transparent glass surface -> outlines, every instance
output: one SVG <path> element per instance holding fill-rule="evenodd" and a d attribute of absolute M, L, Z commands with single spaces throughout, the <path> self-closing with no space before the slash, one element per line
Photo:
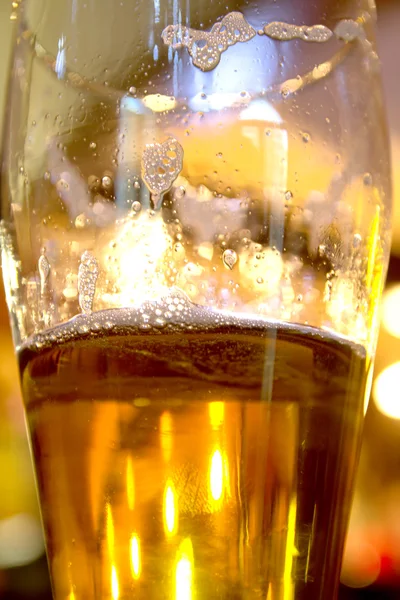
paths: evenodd
<path fill-rule="evenodd" d="M 375 9 L 372 1 L 295 1 L 94 0 L 24 1 L 16 11 L 16 39 L 11 71 L 2 174 L 2 262 L 32 449 L 55 599 L 307 600 L 335 598 L 377 335 L 378 311 L 388 260 L 390 236 L 390 184 L 387 139 L 374 35 Z"/>

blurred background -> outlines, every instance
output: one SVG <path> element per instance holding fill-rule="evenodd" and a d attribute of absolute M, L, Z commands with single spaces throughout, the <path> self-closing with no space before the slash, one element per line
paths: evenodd
<path fill-rule="evenodd" d="M 378 0 L 379 21 L 378 42 L 382 63 L 391 137 L 394 180 L 394 231 L 393 248 L 384 302 L 372 397 L 366 419 L 364 441 L 343 568 L 340 600 L 373 599 L 400 599 L 400 110 L 399 106 L 400 94 L 400 0 Z M 24 424 L 23 412 L 3 290 L 0 284 L 0 600 L 51 600 L 51 595 L 38 508 Z M 12 9 L 10 0 L 0 0 L 0 114 L 2 116 L 10 51 L 12 21 L 10 17 Z"/>

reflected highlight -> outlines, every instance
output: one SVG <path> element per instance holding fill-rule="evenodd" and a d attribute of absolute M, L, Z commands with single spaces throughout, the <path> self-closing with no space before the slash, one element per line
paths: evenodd
<path fill-rule="evenodd" d="M 132 458 L 129 456 L 127 460 L 126 473 L 126 486 L 128 506 L 130 510 L 134 510 L 135 496 L 134 480 L 133 465 Z"/>
<path fill-rule="evenodd" d="M 222 497 L 223 493 L 224 483 L 223 461 L 221 451 L 218 449 L 214 451 L 211 460 L 209 478 L 209 483 L 211 495 L 212 499 L 216 502 L 220 501 Z"/>
<path fill-rule="evenodd" d="M 178 506 L 176 492 L 173 484 L 171 480 L 168 480 L 166 486 L 164 494 L 163 510 L 164 524 L 164 529 L 167 536 L 169 537 L 176 534 L 178 527 Z"/>
<path fill-rule="evenodd" d="M 130 550 L 131 570 L 132 576 L 135 580 L 139 579 L 141 572 L 141 555 L 140 540 L 137 534 L 132 534 L 130 541 Z"/>
<path fill-rule="evenodd" d="M 177 554 L 177 558 L 175 574 L 175 600 L 192 600 L 193 596 L 193 570 L 194 565 L 193 556 L 193 547 L 190 538 L 186 538 L 182 542 L 179 547 Z"/>
<path fill-rule="evenodd" d="M 210 402 L 209 407 L 209 413 L 210 423 L 213 430 L 216 430 L 220 429 L 224 421 L 224 417 L 225 407 L 224 402 L 220 401 Z"/>
<path fill-rule="evenodd" d="M 106 508 L 106 537 L 108 553 L 111 558 L 114 556 L 115 536 L 114 525 L 111 507 L 110 503 L 107 503 Z"/>
<path fill-rule="evenodd" d="M 119 588 L 119 584 L 117 572 L 115 565 L 112 565 L 111 574 L 111 586 L 112 600 L 118 600 L 120 595 Z"/>
<path fill-rule="evenodd" d="M 171 413 L 168 411 L 164 411 L 160 417 L 160 442 L 162 453 L 163 458 L 167 463 L 171 459 L 173 443 L 173 422 Z"/>

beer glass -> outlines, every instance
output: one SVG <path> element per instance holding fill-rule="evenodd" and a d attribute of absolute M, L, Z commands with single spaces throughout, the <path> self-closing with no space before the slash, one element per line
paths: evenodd
<path fill-rule="evenodd" d="M 21 381 L 55 600 L 331 600 L 336 597 L 341 559 L 377 335 L 377 317 L 388 259 L 390 236 L 390 191 L 387 140 L 374 35 L 375 13 L 373 0 L 213 0 L 24 0 L 15 8 L 16 38 L 11 72 L 2 173 L 2 265 Z"/>

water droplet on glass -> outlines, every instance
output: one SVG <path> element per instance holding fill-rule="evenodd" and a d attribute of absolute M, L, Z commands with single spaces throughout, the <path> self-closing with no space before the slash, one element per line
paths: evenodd
<path fill-rule="evenodd" d="M 224 265 L 231 270 L 232 270 L 236 263 L 238 259 L 237 254 L 234 250 L 228 249 L 226 249 L 223 253 L 222 257 Z"/>

